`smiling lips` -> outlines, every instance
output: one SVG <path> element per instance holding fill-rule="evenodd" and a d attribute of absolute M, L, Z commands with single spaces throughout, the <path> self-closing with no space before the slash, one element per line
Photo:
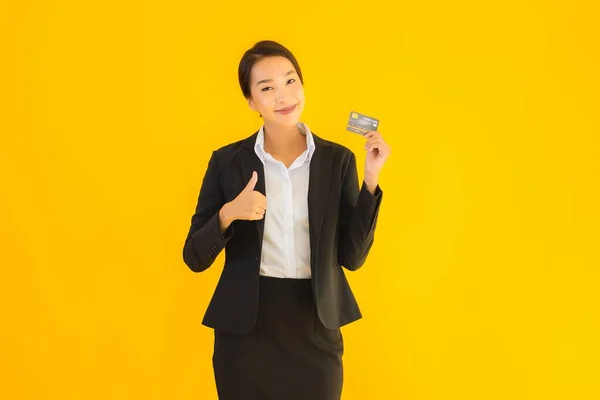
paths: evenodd
<path fill-rule="evenodd" d="M 281 113 L 283 114 L 287 114 L 291 112 L 295 109 L 296 105 L 294 105 L 292 106 L 278 110 L 275 111 Z"/>

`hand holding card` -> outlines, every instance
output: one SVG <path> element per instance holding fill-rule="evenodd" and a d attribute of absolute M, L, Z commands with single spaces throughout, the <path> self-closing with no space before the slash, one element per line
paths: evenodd
<path fill-rule="evenodd" d="M 384 140 L 380 132 L 375 131 L 379 124 L 379 120 L 356 112 L 351 112 L 347 128 L 349 131 L 362 134 L 366 138 L 365 149 L 367 152 L 364 169 L 364 180 L 370 192 L 373 194 L 378 183 L 379 174 L 385 162 L 391 153 L 391 148 Z"/>
<path fill-rule="evenodd" d="M 365 174 L 365 181 L 368 186 L 372 186 L 373 188 L 377 185 L 379 174 L 385 162 L 391 153 L 391 148 L 384 140 L 380 132 L 374 131 L 370 131 L 365 134 L 366 141 L 365 148 L 367 151 L 364 170 Z"/>

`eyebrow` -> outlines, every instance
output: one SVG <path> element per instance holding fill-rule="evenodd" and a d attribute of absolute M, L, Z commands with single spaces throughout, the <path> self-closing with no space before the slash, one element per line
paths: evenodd
<path fill-rule="evenodd" d="M 256 85 L 260 85 L 262 83 L 272 82 L 274 80 L 270 79 L 265 79 L 257 82 Z M 285 76 L 287 76 L 294 73 L 295 71 L 293 70 L 291 70 L 284 75 Z"/>

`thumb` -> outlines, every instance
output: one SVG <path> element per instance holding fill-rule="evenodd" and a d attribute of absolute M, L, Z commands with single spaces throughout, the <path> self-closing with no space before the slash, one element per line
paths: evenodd
<path fill-rule="evenodd" d="M 257 182 L 258 178 L 257 172 L 255 171 L 254 170 L 251 178 L 248 183 L 244 189 L 246 191 L 253 191 Z"/>

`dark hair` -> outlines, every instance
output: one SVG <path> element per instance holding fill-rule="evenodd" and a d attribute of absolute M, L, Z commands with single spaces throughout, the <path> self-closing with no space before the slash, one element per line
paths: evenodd
<path fill-rule="evenodd" d="M 258 42 L 250 49 L 245 52 L 240 61 L 238 69 L 238 77 L 240 86 L 244 96 L 247 99 L 251 97 L 250 84 L 250 77 L 252 68 L 256 62 L 266 57 L 279 56 L 287 58 L 293 65 L 302 83 L 303 81 L 301 70 L 295 57 L 286 47 L 274 41 L 266 40 Z"/>

